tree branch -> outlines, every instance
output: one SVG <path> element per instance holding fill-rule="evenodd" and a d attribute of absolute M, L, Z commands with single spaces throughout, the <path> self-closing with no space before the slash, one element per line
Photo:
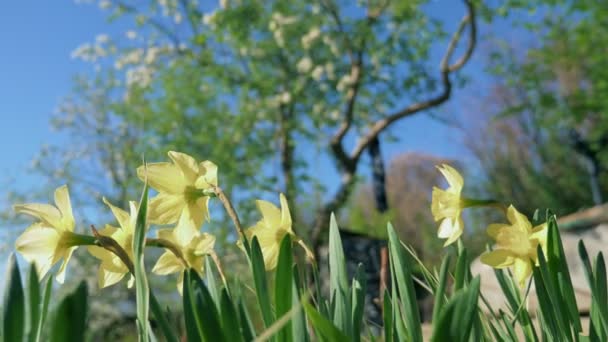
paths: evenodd
<path fill-rule="evenodd" d="M 342 167 L 342 183 L 332 199 L 321 207 L 316 218 L 311 237 L 316 253 L 321 241 L 321 234 L 330 214 L 340 208 L 345 202 L 353 188 L 356 179 L 355 175 L 358 162 L 363 151 L 386 129 L 393 123 L 401 119 L 440 105 L 451 97 L 452 85 L 449 77 L 451 73 L 459 70 L 469 61 L 476 46 L 477 32 L 475 17 L 475 10 L 471 0 L 464 0 L 468 12 L 462 19 L 458 28 L 450 40 L 440 65 L 441 79 L 443 89 L 440 94 L 427 100 L 415 103 L 388 116 L 374 123 L 367 134 L 360 138 L 350 155 L 345 152 L 341 142 L 351 126 L 354 114 L 354 109 L 362 72 L 359 58 L 351 68 L 351 75 L 356 76 L 355 82 L 347 95 L 347 103 L 344 114 L 344 120 L 331 140 L 330 144 L 334 155 Z M 463 56 L 453 64 L 449 64 L 453 54 L 467 26 L 469 26 L 469 41 Z"/>
<path fill-rule="evenodd" d="M 440 65 L 441 77 L 443 88 L 442 92 L 438 95 L 425 101 L 415 103 L 380 120 L 374 123 L 369 132 L 363 137 L 359 141 L 351 153 L 351 157 L 356 164 L 361 154 L 376 137 L 393 123 L 401 119 L 431 108 L 435 107 L 443 103 L 449 99 L 451 95 L 452 85 L 449 77 L 451 73 L 459 70 L 469 61 L 476 44 L 477 33 L 474 8 L 470 0 L 464 0 L 467 7 L 467 14 L 463 17 L 457 30 L 450 41 L 448 47 Z M 467 24 L 469 24 L 469 42 L 466 50 L 462 57 L 455 63 L 450 66 L 449 62 Z"/>

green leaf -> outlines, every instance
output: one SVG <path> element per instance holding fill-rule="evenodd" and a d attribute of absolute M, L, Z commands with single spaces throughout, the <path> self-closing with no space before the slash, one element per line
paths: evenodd
<path fill-rule="evenodd" d="M 274 293 L 275 297 L 275 309 L 277 318 L 281 317 L 289 312 L 292 306 L 293 259 L 292 250 L 292 244 L 290 235 L 287 233 L 281 242 L 278 262 L 275 274 L 275 289 Z M 287 323 L 278 333 L 278 341 L 286 341 L 288 342 L 292 340 L 291 327 L 291 323 Z"/>
<path fill-rule="evenodd" d="M 450 262 L 450 256 L 446 255 L 443 260 L 440 269 L 438 286 L 437 287 L 434 296 L 434 301 L 432 317 L 432 321 L 434 322 L 438 321 L 440 313 L 445 301 L 445 290 L 447 285 L 448 275 L 448 269 Z"/>
<path fill-rule="evenodd" d="M 271 308 L 271 302 L 268 288 L 263 256 L 257 237 L 254 236 L 251 246 L 250 266 L 251 266 L 253 274 L 256 294 L 260 311 L 261 311 L 264 322 L 266 328 L 270 326 L 274 321 Z"/>
<path fill-rule="evenodd" d="M 307 328 L 307 324 L 305 315 L 304 311 L 300 309 L 294 315 L 292 321 L 292 340 L 298 342 L 309 342 L 309 334 Z M 300 280 L 299 275 L 297 271 L 297 265 L 294 265 L 292 271 L 293 276 L 292 287 L 292 307 L 301 305 L 301 299 L 300 299 L 302 295 L 299 289 Z"/>
<path fill-rule="evenodd" d="M 202 341 L 202 335 L 203 337 L 202 328 L 198 320 L 195 313 L 196 309 L 194 292 L 193 285 L 191 278 L 190 272 L 185 271 L 184 275 L 183 286 L 183 299 L 182 297 L 184 316 L 185 325 L 188 341 Z"/>
<path fill-rule="evenodd" d="M 459 252 L 456 264 L 456 268 L 454 276 L 455 280 L 454 285 L 454 293 L 462 288 L 463 288 L 467 281 L 468 271 L 467 264 L 468 266 L 467 254 L 467 250 L 463 248 Z"/>
<path fill-rule="evenodd" d="M 148 342 L 152 333 L 148 328 L 149 324 L 149 298 L 150 290 L 148 284 L 144 261 L 144 253 L 146 230 L 146 224 L 148 200 L 148 184 L 146 180 L 140 201 L 137 215 L 133 241 L 133 259 L 136 295 L 138 338 L 140 342 Z"/>
<path fill-rule="evenodd" d="M 198 322 L 198 325 L 201 329 L 203 337 L 205 341 L 227 341 L 227 339 L 223 333 L 220 319 L 216 304 L 213 301 L 213 299 L 206 286 L 195 270 L 190 269 L 186 271 L 190 274 L 189 279 L 191 283 L 191 290 L 193 291 L 195 303 L 194 314 Z"/>
<path fill-rule="evenodd" d="M 353 341 L 358 342 L 362 333 L 362 327 L 365 305 L 366 290 L 367 286 L 366 274 L 363 265 L 359 263 L 356 274 L 353 280 L 351 291 L 352 291 L 352 333 Z"/>
<path fill-rule="evenodd" d="M 478 337 L 481 333 L 472 331 L 475 326 L 475 320 L 479 319 L 478 310 L 478 306 L 480 283 L 480 278 L 478 276 L 473 279 L 469 285 L 458 291 L 454 294 L 446 305 L 440 316 L 439 320 L 433 325 L 433 335 L 430 341 L 456 341 L 463 342 L 468 341 L 472 333 Z"/>
<path fill-rule="evenodd" d="M 233 342 L 244 341 L 239 324 L 239 318 L 233 302 L 230 297 L 228 293 L 227 289 L 223 289 L 221 293 L 220 305 L 221 309 L 221 320 L 222 328 L 226 336 L 227 340 Z"/>
<path fill-rule="evenodd" d="M 207 286 L 212 297 L 215 303 L 220 303 L 220 292 L 219 287 L 217 283 L 217 279 L 212 269 L 211 257 L 206 255 L 205 260 L 205 273 L 206 273 L 205 277 Z"/>
<path fill-rule="evenodd" d="M 4 336 L 4 341 L 23 341 L 25 326 L 25 302 L 23 288 L 21 280 L 19 268 L 14 254 L 11 254 L 8 261 L 6 271 L 3 307 L 3 327 L 2 331 Z"/>
<path fill-rule="evenodd" d="M 330 292 L 332 296 L 330 304 L 331 310 L 333 314 L 333 323 L 343 332 L 349 337 L 354 338 L 351 325 L 352 315 L 350 299 L 348 295 L 349 288 L 348 287 L 345 259 L 338 226 L 335 217 L 332 212 L 330 221 L 329 252 Z"/>
<path fill-rule="evenodd" d="M 394 340 L 393 317 L 395 316 L 393 310 L 392 304 L 389 294 L 388 296 L 388 291 L 385 290 L 383 298 L 383 312 L 384 334 L 384 341 L 390 342 Z"/>
<path fill-rule="evenodd" d="M 595 333 L 598 340 L 605 340 L 608 330 L 608 299 L 606 279 L 606 271 L 603 256 L 601 252 L 597 256 L 595 264 L 595 273 L 592 267 L 585 245 L 581 239 L 578 245 L 579 254 L 584 266 L 584 270 L 592 295 L 592 302 L 590 314 L 591 318 L 590 322 L 591 326 L 589 331 Z"/>
<path fill-rule="evenodd" d="M 339 342 L 343 341 L 346 342 L 351 340 L 345 335 L 330 321 L 326 318 L 321 315 L 317 310 L 308 303 L 304 302 L 303 306 L 307 316 L 317 332 L 319 332 L 325 341 Z"/>
<path fill-rule="evenodd" d="M 547 256 L 546 260 L 549 267 L 549 274 L 553 276 L 553 281 L 557 286 L 561 300 L 559 308 L 564 311 L 564 317 L 571 327 L 574 329 L 573 333 L 575 337 L 582 331 L 582 327 L 576 301 L 576 297 L 568 267 L 567 262 L 555 216 L 551 214 L 548 219 Z"/>
<path fill-rule="evenodd" d="M 255 336 L 255 331 L 247 310 L 243 301 L 239 300 L 237 305 L 238 309 L 238 315 L 241 328 L 242 336 L 245 341 L 250 341 L 254 340 Z"/>
<path fill-rule="evenodd" d="M 416 293 L 413 282 L 412 272 L 412 267 L 407 255 L 391 224 L 388 222 L 389 250 L 391 269 L 394 275 L 394 279 L 393 286 L 398 289 L 399 300 L 402 304 L 402 314 L 404 317 L 409 341 L 423 341 Z M 393 301 L 397 300 L 394 296 Z"/>
<path fill-rule="evenodd" d="M 87 308 L 88 294 L 86 282 L 83 280 L 75 290 L 64 297 L 56 310 L 54 320 L 52 324 L 50 342 L 78 342 L 85 341 L 87 313 Z"/>
<path fill-rule="evenodd" d="M 151 289 L 149 294 L 150 302 L 150 307 L 158 324 L 165 338 L 169 342 L 178 342 L 178 339 L 171 326 L 167 319 L 162 307 L 156 298 Z"/>
<path fill-rule="evenodd" d="M 43 300 L 42 307 L 40 311 L 40 318 L 39 318 L 34 337 L 34 341 L 40 341 L 41 339 L 43 327 L 47 317 L 51 294 L 52 292 L 52 277 L 48 277 L 45 287 L 45 290 L 43 296 Z"/>
<path fill-rule="evenodd" d="M 36 341 L 37 330 L 40 318 L 40 303 L 41 297 L 39 279 L 35 266 L 32 262 L 28 274 L 28 290 L 27 288 L 28 298 L 29 317 L 28 326 L 28 341 Z"/>

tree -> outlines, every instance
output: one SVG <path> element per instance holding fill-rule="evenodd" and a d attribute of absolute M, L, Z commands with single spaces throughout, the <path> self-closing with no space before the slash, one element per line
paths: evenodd
<path fill-rule="evenodd" d="M 608 41 L 608 31 L 605 24 L 606 5 L 591 1 L 559 1 L 543 3 L 541 20 L 525 22 L 526 33 L 533 35 L 534 41 L 523 51 L 514 49 L 512 44 L 501 44 L 504 48 L 494 50 L 491 67 L 497 77 L 495 91 L 489 99 L 496 109 L 493 114 L 498 115 L 496 122 L 489 123 L 489 141 L 471 142 L 472 148 L 485 170 L 488 181 L 484 190 L 494 195 L 513 199 L 526 204 L 528 212 L 533 210 L 543 203 L 565 215 L 582 207 L 603 203 L 608 189 L 606 178 L 608 135 L 606 93 L 608 89 L 604 64 L 608 63 L 603 47 Z"/>
<path fill-rule="evenodd" d="M 186 0 L 151 1 L 132 5 L 126 2 L 102 0 L 99 5 L 108 11 L 111 19 L 134 23 L 137 29 L 126 31 L 124 37 L 97 36 L 95 42 L 84 44 L 73 55 L 97 66 L 96 91 L 112 91 L 107 97 L 108 106 L 81 97 L 97 110 L 111 114 L 110 124 L 124 125 L 134 132 L 136 144 L 128 144 L 131 160 L 140 160 L 132 154 L 146 153 L 146 160 L 157 160 L 166 149 L 179 149 L 198 157 L 215 161 L 220 167 L 220 183 L 232 186 L 237 201 L 264 196 L 264 192 L 285 191 L 293 211 L 311 189 L 324 189 L 327 184 L 307 154 L 324 154 L 330 156 L 340 177 L 336 192 L 324 196 L 316 211 L 311 237 L 315 246 L 320 243 L 330 213 L 344 206 L 356 182 L 361 156 L 373 140 L 391 133 L 389 129 L 401 119 L 438 107 L 449 99 L 452 93 L 452 78 L 470 59 L 476 44 L 475 4 L 464 0 L 464 14 L 453 35 L 445 34 L 441 22 L 424 11 L 427 1 L 370 1 L 359 3 L 324 0 L 312 3 L 288 1 L 222 1 L 219 8 L 211 9 Z M 445 48 L 438 71 L 431 50 Z M 127 188 L 128 180 L 114 178 L 116 188 Z M 110 172 L 111 165 L 102 165 L 95 172 Z M 292 214 L 303 223 L 306 214 Z M 66 107 L 61 115 L 68 116 L 72 109 Z M 78 124 L 70 128 L 84 132 Z M 117 146 L 98 146 L 102 150 Z"/>

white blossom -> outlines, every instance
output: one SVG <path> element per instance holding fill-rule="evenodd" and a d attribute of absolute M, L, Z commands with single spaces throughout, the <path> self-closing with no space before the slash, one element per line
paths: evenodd
<path fill-rule="evenodd" d="M 280 101 L 282 104 L 286 104 L 290 103 L 292 98 L 291 99 L 291 94 L 288 92 L 283 92 L 280 96 Z"/>
<path fill-rule="evenodd" d="M 141 65 L 127 70 L 126 77 L 126 83 L 128 87 L 138 86 L 141 87 L 145 87 L 149 86 L 152 80 L 152 69 L 143 65 Z"/>
<path fill-rule="evenodd" d="M 107 34 L 98 34 L 95 39 L 97 43 L 102 44 L 104 44 L 108 42 L 110 38 L 109 37 Z"/>
<path fill-rule="evenodd" d="M 132 39 L 131 40 L 136 38 L 137 36 L 137 32 L 132 30 L 130 30 L 125 33 L 125 34 L 128 39 Z"/>
<path fill-rule="evenodd" d="M 298 20 L 295 16 L 286 17 L 282 15 L 282 14 L 278 12 L 274 12 L 272 15 L 272 19 L 279 25 L 289 25 L 294 23 Z"/>
<path fill-rule="evenodd" d="M 228 5 L 228 0 L 220 0 L 219 2 L 219 6 L 221 9 L 225 9 L 227 8 L 229 4 Z"/>
<path fill-rule="evenodd" d="M 346 74 L 340 79 L 336 87 L 337 90 L 341 92 L 345 91 L 348 88 L 352 85 L 352 79 L 350 74 Z"/>
<path fill-rule="evenodd" d="M 212 26 L 217 12 L 216 11 L 212 11 L 212 12 L 204 14 L 202 18 L 203 25 Z"/>
<path fill-rule="evenodd" d="M 309 49 L 314 41 L 321 35 L 321 31 L 318 27 L 314 27 L 306 34 L 301 38 L 301 43 L 304 49 Z"/>
<path fill-rule="evenodd" d="M 320 81 L 324 73 L 324 69 L 323 66 L 317 65 L 313 70 L 311 75 L 314 80 L 319 81 Z"/>
<path fill-rule="evenodd" d="M 101 0 L 98 5 L 100 9 L 105 10 L 110 8 L 112 4 L 111 5 L 111 1 L 107 0 Z"/>
<path fill-rule="evenodd" d="M 302 73 L 306 73 L 310 71 L 313 65 L 313 63 L 310 57 L 306 56 L 307 57 L 304 57 L 298 62 L 296 67 L 299 72 Z"/>
<path fill-rule="evenodd" d="M 323 43 L 325 43 L 330 49 L 333 55 L 338 56 L 340 51 L 339 50 L 337 43 L 330 37 L 326 35 L 324 36 L 323 37 Z"/>

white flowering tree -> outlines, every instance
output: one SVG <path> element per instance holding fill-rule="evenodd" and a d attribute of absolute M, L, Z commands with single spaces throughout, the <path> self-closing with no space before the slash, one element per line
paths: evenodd
<path fill-rule="evenodd" d="M 314 207 L 316 215 L 292 213 L 296 219 L 315 223 L 310 233 L 314 245 L 318 244 L 331 212 L 339 210 L 346 202 L 355 183 L 361 156 L 371 141 L 382 135 L 400 135 L 389 130 L 396 121 L 439 106 L 451 97 L 453 77 L 470 59 L 476 43 L 475 3 L 465 0 L 454 18 L 457 27 L 454 33 L 444 33 L 442 21 L 429 14 L 427 1 L 240 1 L 221 1 L 218 7 L 187 0 L 172 0 L 137 2 L 102 0 L 98 4 L 110 18 L 132 26 L 121 36 L 101 35 L 75 50 L 72 56 L 95 64 L 97 81 L 92 89 L 100 88 L 107 92 L 106 103 L 88 103 L 101 108 L 107 125 L 125 125 L 136 138 L 137 143 L 128 144 L 129 153 L 145 153 L 148 160 L 158 157 L 168 149 L 180 149 L 199 157 L 212 159 L 224 168 L 221 172 L 225 182 L 239 189 L 237 199 L 259 192 L 282 190 L 290 201 L 303 202 L 328 184 L 321 176 L 328 173 L 319 158 L 330 157 L 341 180 Z M 114 176 L 110 181 L 120 186 L 124 180 Z M 129 199 L 118 194 L 115 202 L 124 203 Z M 68 106 L 63 108 L 61 116 L 75 111 Z M 108 164 L 99 169 L 111 171 L 113 165 Z M 440 58 L 434 58 L 437 50 L 444 51 Z"/>

